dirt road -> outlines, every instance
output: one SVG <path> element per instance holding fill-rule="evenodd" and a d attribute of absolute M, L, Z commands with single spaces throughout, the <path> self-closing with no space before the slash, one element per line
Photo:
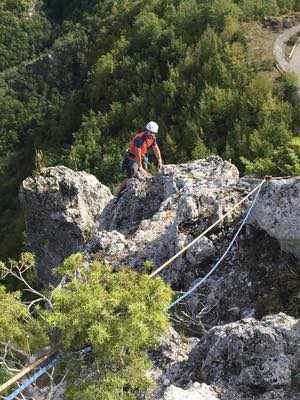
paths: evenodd
<path fill-rule="evenodd" d="M 300 32 L 300 25 L 298 24 L 292 28 L 288 29 L 278 36 L 277 40 L 275 42 L 273 52 L 277 63 L 283 72 L 287 72 L 291 71 L 295 73 L 298 77 L 298 88 L 300 94 L 300 44 L 299 42 L 293 54 L 291 59 L 286 58 L 285 52 L 288 40 L 293 36 Z"/>

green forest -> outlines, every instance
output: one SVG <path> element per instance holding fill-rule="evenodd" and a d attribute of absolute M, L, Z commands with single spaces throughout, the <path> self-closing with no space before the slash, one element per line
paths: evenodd
<path fill-rule="evenodd" d="M 300 103 L 295 86 L 296 81 L 294 75 L 276 76 L 273 58 L 259 57 L 253 52 L 247 33 L 249 25 L 262 23 L 266 17 L 278 18 L 300 10 L 297 0 L 146 0 L 64 0 L 2 0 L 0 6 L 0 235 L 0 257 L 16 256 L 25 242 L 23 216 L 18 204 L 19 185 L 24 178 L 39 171 L 42 167 L 60 164 L 95 174 L 99 180 L 113 188 L 121 178 L 120 164 L 130 137 L 150 120 L 158 121 L 160 127 L 159 142 L 165 163 L 177 163 L 201 158 L 213 153 L 235 163 L 242 173 L 288 175 L 300 173 L 299 116 Z"/>
<path fill-rule="evenodd" d="M 161 338 L 170 328 L 170 319 L 167 311 L 173 294 L 171 288 L 160 278 L 151 281 L 145 262 L 143 274 L 123 267 L 117 273 L 112 267 L 95 260 L 87 270 L 82 254 L 71 255 L 55 272 L 60 279 L 67 277 L 65 284 L 57 287 L 41 287 L 36 276 L 34 255 L 27 253 L 24 217 L 18 198 L 19 187 L 24 178 L 37 174 L 45 167 L 63 164 L 73 169 L 89 171 L 113 190 L 122 178 L 121 163 L 130 140 L 150 120 L 157 121 L 160 127 L 158 138 L 164 163 L 182 163 L 216 154 L 237 165 L 241 174 L 286 176 L 300 174 L 300 97 L 297 91 L 297 78 L 292 74 L 281 74 L 276 70 L 269 42 L 258 45 L 254 38 L 258 31 L 271 36 L 271 29 L 264 25 L 267 19 L 276 21 L 300 11 L 300 1 L 294 0 L 0 0 L 0 288 L 0 384 L 9 379 L 21 366 L 14 352 L 29 356 L 49 346 L 63 354 L 63 360 L 56 372 L 56 379 L 64 379 L 64 370 L 70 369 L 64 399 L 69 400 L 122 400 L 150 399 L 153 381 L 144 373 L 152 367 L 147 352 L 157 349 Z M 87 345 L 91 346 L 92 353 L 84 357 L 81 351 Z M 79 270 L 82 274 L 79 279 L 74 272 Z M 12 369 L 7 368 L 6 356 Z"/>

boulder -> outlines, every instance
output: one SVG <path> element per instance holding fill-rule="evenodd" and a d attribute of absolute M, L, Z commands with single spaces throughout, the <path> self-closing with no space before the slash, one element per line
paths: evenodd
<path fill-rule="evenodd" d="M 195 245 L 188 249 L 187 253 L 186 254 L 186 258 L 191 265 L 197 265 L 202 262 L 212 257 L 216 254 L 216 249 L 212 241 L 206 237 L 204 237 L 198 241 Z"/>
<path fill-rule="evenodd" d="M 68 256 L 76 252 L 81 251 L 92 233 L 98 228 L 100 216 L 103 210 L 112 198 L 109 188 L 102 184 L 93 176 L 84 172 L 75 172 L 63 166 L 44 169 L 40 176 L 28 178 L 22 183 L 20 194 L 20 200 L 26 212 L 27 235 L 30 249 L 37 257 L 38 271 L 40 279 L 44 282 L 48 282 L 53 279 L 52 269 L 58 265 Z"/>
<path fill-rule="evenodd" d="M 278 240 L 283 251 L 290 252 L 300 260 L 300 178 L 293 178 L 285 180 L 276 180 L 266 183 L 261 193 L 260 198 L 253 212 L 249 222 L 258 226 L 265 231 L 272 237 Z"/>
<path fill-rule="evenodd" d="M 201 340 L 199 344 L 199 350 L 202 358 L 201 375 L 207 383 L 216 383 L 222 381 L 241 388 L 245 391 L 256 388 L 265 391 L 271 391 L 281 388 L 289 391 L 292 381 L 292 377 L 298 370 L 298 351 L 300 344 L 300 321 L 281 313 L 276 315 L 265 317 L 260 321 L 250 318 L 234 323 L 212 328 Z"/>
<path fill-rule="evenodd" d="M 138 228 L 140 224 L 143 220 L 150 220 L 160 208 L 161 204 L 168 196 L 165 186 L 167 182 L 162 176 L 153 177 L 137 179 L 130 179 L 120 198 L 113 202 L 106 209 L 101 217 L 100 225 L 103 230 L 115 230 L 128 235 L 134 233 Z"/>
<path fill-rule="evenodd" d="M 172 328 L 170 328 L 169 335 L 162 338 L 160 346 L 158 350 L 149 354 L 150 357 L 153 363 L 153 368 L 148 372 L 148 376 L 152 378 L 156 382 L 157 386 L 156 390 L 152 395 L 153 400 L 161 400 L 161 399 L 167 388 L 173 385 L 178 388 L 185 387 L 192 384 L 195 380 L 195 375 L 196 371 L 195 367 L 194 352 L 199 342 L 199 339 L 194 337 L 187 337 L 180 335 Z"/>
<path fill-rule="evenodd" d="M 113 198 L 108 188 L 97 181 L 95 177 L 82 172 L 76 172 L 64 167 L 56 167 L 45 169 L 41 176 L 25 180 L 21 189 L 20 197 L 27 213 L 27 229 L 30 248 L 37 256 L 40 279 L 48 282 L 51 270 L 70 254 L 79 251 L 84 251 L 87 257 L 91 256 L 117 266 L 123 264 L 142 271 L 145 261 L 151 261 L 154 269 L 162 264 L 227 211 L 247 193 L 252 186 L 247 183 L 239 184 L 239 174 L 236 167 L 216 156 L 212 156 L 206 159 L 178 165 L 166 165 L 160 175 L 143 179 L 130 179 L 120 198 Z M 209 236 L 204 238 L 163 272 L 162 276 L 169 282 L 180 287 L 187 286 L 199 275 L 196 267 L 208 261 L 219 253 Z M 238 219 L 249 203 L 245 203 L 234 212 L 227 220 L 228 225 Z M 214 234 L 214 238 L 223 239 Z"/>

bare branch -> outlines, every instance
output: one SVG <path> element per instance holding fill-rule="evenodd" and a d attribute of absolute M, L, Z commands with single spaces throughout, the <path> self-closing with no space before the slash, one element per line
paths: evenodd
<path fill-rule="evenodd" d="M 21 273 L 20 276 L 16 275 L 16 276 L 20 281 L 24 283 L 24 285 L 28 288 L 24 290 L 31 292 L 31 293 L 36 295 L 41 299 L 48 303 L 51 309 L 53 308 L 52 302 L 46 297 L 41 293 L 36 290 L 30 286 L 30 285 L 23 276 Z"/>
<path fill-rule="evenodd" d="M 64 276 L 61 280 L 57 287 L 55 287 L 50 296 L 50 301 L 52 301 L 55 291 L 62 288 L 66 280 L 66 276 Z"/>
<path fill-rule="evenodd" d="M 36 299 L 30 302 L 26 302 L 22 303 L 28 305 L 28 312 L 31 312 L 31 308 L 38 303 L 43 302 L 44 300 L 43 298 L 40 298 Z"/>
<path fill-rule="evenodd" d="M 8 345 L 5 345 L 4 350 L 4 354 L 1 358 L 0 356 L 0 365 L 3 365 L 5 369 L 9 372 L 14 373 L 19 372 L 19 369 L 12 368 L 7 364 L 7 360 L 8 350 Z"/>
<path fill-rule="evenodd" d="M 27 353 L 22 350 L 18 349 L 10 344 L 11 343 L 0 342 L 0 345 L 7 349 L 8 350 L 13 353 L 26 362 L 29 360 L 29 355 Z"/>
<path fill-rule="evenodd" d="M 37 302 L 41 302 L 42 301 L 46 302 L 50 307 L 52 310 L 53 306 L 51 300 L 44 295 L 40 292 L 33 288 L 24 277 L 23 274 L 31 267 L 24 268 L 11 262 L 11 264 L 10 268 L 9 268 L 2 264 L 2 269 L 6 274 L 6 275 L 10 274 L 15 278 L 24 284 L 26 288 L 24 290 L 37 296 L 38 297 Z M 33 305 L 36 303 L 32 304 Z"/>

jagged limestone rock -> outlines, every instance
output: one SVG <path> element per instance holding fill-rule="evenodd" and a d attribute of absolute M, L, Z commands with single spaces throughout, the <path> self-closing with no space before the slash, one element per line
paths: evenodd
<path fill-rule="evenodd" d="M 239 181 L 238 171 L 234 166 L 217 157 L 180 165 L 166 165 L 159 176 L 143 179 L 131 179 L 120 199 L 113 198 L 108 188 L 101 184 L 91 175 L 74 172 L 64 167 L 47 168 L 40 177 L 27 179 L 22 185 L 20 197 L 27 212 L 28 236 L 32 250 L 38 256 L 40 277 L 45 281 L 49 280 L 51 268 L 72 252 L 83 250 L 87 259 L 93 257 L 116 266 L 127 265 L 142 271 L 144 261 L 152 261 L 155 269 L 171 257 L 246 195 L 257 184 L 245 179 Z M 191 400 L 205 390 L 211 395 L 221 400 L 284 400 L 300 400 L 290 389 L 299 370 L 299 321 L 281 314 L 264 319 L 260 322 L 252 318 L 226 325 L 228 321 L 236 321 L 244 316 L 255 315 L 256 299 L 264 288 L 263 281 L 273 273 L 275 268 L 285 271 L 290 259 L 280 259 L 276 256 L 280 250 L 277 241 L 268 237 L 272 242 L 272 248 L 256 228 L 249 228 L 250 233 L 243 231 L 237 244 L 220 270 L 210 278 L 206 285 L 187 300 L 186 308 L 191 318 L 204 309 L 201 317 L 202 327 L 193 326 L 199 336 L 209 327 L 220 324 L 204 335 L 200 346 L 195 338 L 184 339 L 174 331 L 157 352 L 151 356 L 155 364 L 151 375 L 159 384 L 155 400 L 174 395 Z M 227 219 L 159 275 L 180 290 L 187 290 L 195 280 L 204 276 L 212 265 L 212 258 L 216 258 L 221 254 L 236 230 L 241 217 L 250 204 L 250 200 L 241 206 Z M 281 191 L 281 200 L 276 207 L 284 205 L 287 215 L 281 215 L 281 220 L 293 221 L 291 235 L 297 235 L 298 214 L 291 215 L 292 211 L 286 204 L 298 205 L 298 180 L 292 180 L 290 189 Z M 268 207 L 273 208 L 270 189 L 266 184 L 255 212 L 259 213 L 260 206 L 271 214 Z M 262 242 L 263 249 L 254 254 L 259 260 L 250 257 L 251 247 L 243 254 L 244 241 Z M 258 225 L 264 221 L 257 213 L 253 224 Z M 261 257 L 268 260 L 262 269 Z M 275 185 L 286 185 L 288 181 L 281 181 Z M 254 271 L 254 262 L 262 272 Z M 210 387 L 198 383 L 204 379 Z M 189 308 L 189 301 L 196 303 L 194 307 Z M 269 202 L 263 205 L 266 197 Z"/>
<path fill-rule="evenodd" d="M 283 355 L 267 358 L 267 361 L 259 363 L 258 365 L 250 366 L 243 369 L 239 377 L 239 382 L 243 385 L 268 388 L 275 386 L 276 387 L 287 386 L 291 386 L 291 369 L 290 360 L 287 356 Z"/>
<path fill-rule="evenodd" d="M 41 280 L 46 283 L 53 278 L 51 272 L 53 268 L 58 265 L 69 255 L 82 250 L 90 235 L 98 228 L 100 216 L 104 208 L 112 198 L 109 188 L 100 183 L 95 177 L 84 172 L 75 172 L 63 166 L 44 169 L 40 176 L 28 178 L 22 183 L 20 194 L 20 200 L 26 212 L 27 235 L 31 251 L 36 255 L 38 264 L 38 272 Z"/>
<path fill-rule="evenodd" d="M 205 384 L 194 383 L 190 388 L 186 389 L 182 389 L 175 386 L 170 386 L 166 392 L 162 400 L 216 400 L 221 399 L 214 390 Z"/>
<path fill-rule="evenodd" d="M 199 339 L 194 337 L 187 337 L 180 335 L 172 328 L 170 328 L 169 335 L 162 338 L 160 347 L 157 351 L 150 353 L 150 357 L 153 363 L 153 367 L 147 374 L 157 383 L 157 387 L 152 396 L 153 400 L 161 400 L 167 388 L 171 385 L 178 387 L 184 387 L 192 383 L 195 379 L 196 369 L 194 368 L 195 362 L 193 354 L 199 342 Z"/>
<path fill-rule="evenodd" d="M 100 226 L 103 232 L 120 232 L 128 243 L 119 254 L 119 263 L 126 264 L 140 270 L 145 261 L 151 260 L 156 268 L 181 249 L 182 245 L 187 243 L 193 239 L 193 235 L 186 234 L 182 225 L 198 221 L 199 229 L 206 227 L 231 207 L 232 203 L 239 200 L 241 193 L 233 187 L 239 180 L 239 174 L 236 167 L 216 156 L 212 156 L 207 159 L 179 165 L 166 165 L 158 176 L 141 179 L 130 179 L 121 197 L 117 200 L 110 202 L 101 215 Z M 215 254 L 214 245 L 205 237 L 182 258 L 175 262 L 163 275 L 168 282 L 177 282 L 185 273 L 185 268 L 189 265 L 200 264 Z M 93 244 L 92 248 L 97 249 L 97 239 L 99 248 L 103 248 L 103 234 L 101 233 L 102 240 L 97 233 L 92 240 Z M 108 253 L 106 258 L 102 251 L 101 256 L 104 261 L 113 262 L 112 257 Z M 233 217 L 233 218 L 241 212 L 241 207 Z M 226 196 L 226 201 L 221 200 Z M 113 259 L 116 263 L 117 256 Z"/>
<path fill-rule="evenodd" d="M 251 223 L 257 225 L 271 236 L 277 239 L 281 246 L 282 250 L 292 253 L 300 260 L 300 178 L 293 178 L 285 180 L 276 180 L 266 183 L 261 193 L 260 199 L 252 214 Z"/>
<path fill-rule="evenodd" d="M 216 251 L 216 249 L 212 241 L 205 237 L 204 237 L 198 241 L 195 245 L 188 249 L 187 254 L 186 252 L 186 257 L 188 261 L 191 265 L 197 265 L 206 259 L 215 255 Z"/>
<path fill-rule="evenodd" d="M 300 321 L 281 313 L 280 314 L 266 317 L 259 321 L 252 318 L 226 325 L 212 328 L 202 339 L 199 345 L 199 349 L 202 359 L 201 373 L 207 383 L 229 382 L 234 386 L 239 387 L 245 391 L 254 388 L 270 391 L 280 388 L 290 390 L 292 374 L 296 373 L 297 352 L 300 345 Z"/>
<path fill-rule="evenodd" d="M 141 270 L 145 261 L 151 260 L 156 268 L 179 250 L 180 236 L 187 242 L 193 239 L 194 235 L 186 231 L 184 224 L 197 222 L 199 229 L 205 228 L 231 207 L 232 203 L 240 199 L 240 191 L 232 187 L 238 183 L 239 175 L 236 167 L 216 156 L 212 156 L 207 159 L 179 165 L 167 165 L 158 176 L 142 179 L 130 179 L 120 199 L 113 198 L 108 188 L 100 184 L 93 176 L 80 172 L 74 172 L 64 167 L 47 168 L 39 177 L 25 179 L 21 189 L 20 198 L 27 212 L 28 237 L 31 250 L 37 255 L 39 275 L 43 281 L 49 280 L 50 270 L 72 252 L 83 250 L 87 254 L 98 252 L 103 262 L 111 262 L 117 265 L 125 264 Z M 173 264 L 172 269 L 168 269 L 164 276 L 170 283 L 181 279 L 187 266 L 198 264 L 211 257 L 214 252 L 213 244 L 206 237 L 185 256 Z M 84 246 L 89 236 L 92 242 Z M 241 207 L 233 218 L 241 212 Z"/>
<path fill-rule="evenodd" d="M 151 220 L 160 209 L 162 205 L 166 207 L 164 202 L 176 195 L 172 200 L 178 203 L 178 218 L 181 222 L 184 216 L 189 219 L 193 219 L 204 213 L 208 215 L 217 211 L 216 192 L 221 193 L 222 188 L 228 185 L 238 183 L 239 177 L 239 173 L 236 167 L 216 156 L 212 156 L 205 160 L 200 160 L 185 164 L 164 166 L 162 173 L 157 176 L 143 179 L 131 179 L 119 200 L 113 203 L 106 209 L 101 218 L 101 227 L 105 230 L 117 230 L 126 234 L 130 234 L 136 231 L 143 220 Z M 210 196 L 210 202 L 206 199 Z M 200 194 L 202 198 L 198 198 Z"/>

